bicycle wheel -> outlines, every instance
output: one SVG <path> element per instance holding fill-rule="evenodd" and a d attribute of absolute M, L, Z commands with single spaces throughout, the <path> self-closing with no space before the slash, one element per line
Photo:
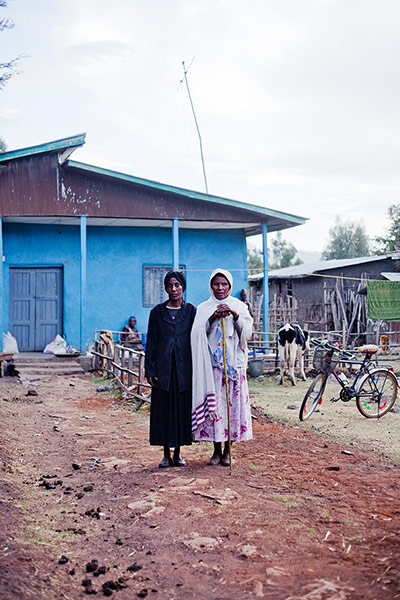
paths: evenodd
<path fill-rule="evenodd" d="M 397 380 L 393 373 L 384 369 L 375 369 L 363 377 L 360 383 L 357 391 L 356 404 L 360 413 L 367 418 L 377 418 L 386 414 L 392 407 L 396 401 L 398 385 Z"/>
<path fill-rule="evenodd" d="M 309 388 L 303 400 L 300 410 L 299 415 L 299 419 L 302 421 L 308 419 L 317 407 L 320 401 L 322 401 L 322 396 L 324 391 L 327 378 L 327 374 L 319 373 L 314 379 Z"/>

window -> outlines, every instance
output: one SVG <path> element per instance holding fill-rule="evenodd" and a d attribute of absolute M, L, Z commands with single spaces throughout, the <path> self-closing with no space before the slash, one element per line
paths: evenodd
<path fill-rule="evenodd" d="M 152 307 L 168 299 L 168 296 L 164 288 L 164 278 L 167 272 L 173 268 L 169 265 L 143 265 L 143 307 Z M 185 265 L 180 265 L 179 269 L 185 272 Z"/>

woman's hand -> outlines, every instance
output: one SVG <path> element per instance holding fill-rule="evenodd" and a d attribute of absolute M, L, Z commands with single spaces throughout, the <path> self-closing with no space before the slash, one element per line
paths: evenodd
<path fill-rule="evenodd" d="M 234 321 L 237 321 L 239 317 L 238 313 L 237 313 L 230 308 L 227 304 L 221 304 L 219 305 L 218 305 L 216 310 L 209 318 L 209 323 L 210 325 L 217 319 L 221 317 L 226 317 L 232 314 Z"/>
<path fill-rule="evenodd" d="M 148 381 L 151 387 L 154 387 L 155 386 L 157 381 L 158 381 L 158 378 L 156 377 L 150 377 L 149 376 Z"/>
<path fill-rule="evenodd" d="M 210 326 L 211 326 L 213 322 L 217 319 L 221 317 L 221 316 L 218 310 L 216 310 L 211 314 L 209 318 L 209 322 Z"/>
<path fill-rule="evenodd" d="M 221 304 L 217 306 L 217 310 L 220 314 L 220 316 L 225 317 L 231 315 L 233 316 L 234 321 L 238 321 L 239 315 L 226 304 Z"/>

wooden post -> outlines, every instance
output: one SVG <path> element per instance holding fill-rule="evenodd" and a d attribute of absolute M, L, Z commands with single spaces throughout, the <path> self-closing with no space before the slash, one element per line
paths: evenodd
<path fill-rule="evenodd" d="M 144 383 L 144 375 L 145 371 L 144 364 L 144 355 L 141 354 L 139 357 L 139 383 L 137 392 L 140 396 L 142 393 L 142 386 L 139 384 Z"/>
<path fill-rule="evenodd" d="M 122 367 L 125 367 L 125 356 L 126 352 L 125 348 L 121 348 L 120 351 L 120 363 Z M 125 371 L 121 370 L 120 371 L 120 378 L 122 385 L 125 385 Z"/>
<path fill-rule="evenodd" d="M 128 351 L 128 367 L 131 372 L 133 369 L 133 355 L 132 351 Z M 131 387 L 133 382 L 133 378 L 131 373 L 128 373 L 128 387 Z"/>
<path fill-rule="evenodd" d="M 109 358 L 108 357 L 107 364 L 108 374 L 113 371 L 111 360 L 111 347 L 108 343 L 106 346 L 106 353 Z"/>
<path fill-rule="evenodd" d="M 118 377 L 121 373 L 118 368 L 118 365 L 120 365 L 121 359 L 121 352 L 119 347 L 115 346 L 114 347 L 114 365 L 113 370 L 114 374 L 118 379 Z"/>
<path fill-rule="evenodd" d="M 99 368 L 99 358 L 95 353 L 94 358 L 94 365 L 93 363 L 94 370 L 98 370 Z M 98 344 L 98 340 L 94 340 L 94 348 L 95 352 L 99 352 Z"/>

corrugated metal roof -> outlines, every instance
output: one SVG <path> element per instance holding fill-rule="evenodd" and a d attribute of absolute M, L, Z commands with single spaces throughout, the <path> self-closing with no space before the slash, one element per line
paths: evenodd
<path fill-rule="evenodd" d="M 83 145 L 85 142 L 86 133 L 82 133 L 71 137 L 64 138 L 34 146 L 24 148 L 0 153 L 0 162 L 6 161 L 37 154 L 77 147 Z"/>
<path fill-rule="evenodd" d="M 274 223 L 270 230 L 275 231 L 294 226 L 303 224 L 309 219 L 298 216 L 235 200 L 178 187 L 163 183 L 134 176 L 71 160 L 68 160 L 63 164 L 68 168 L 95 174 L 105 177 L 119 180 L 162 191 L 167 192 L 205 202 L 210 202 L 224 205 L 252 212 L 257 214 L 258 218 L 265 217 L 265 221 L 272 219 Z"/>
<path fill-rule="evenodd" d="M 333 269 L 341 268 L 386 259 L 388 255 L 374 255 L 376 256 L 361 257 L 350 259 L 324 260 L 315 261 L 285 268 L 273 270 L 270 270 L 268 274 L 269 279 L 295 277 L 299 278 L 307 276 L 314 273 L 326 271 Z M 249 280 L 263 279 L 263 273 L 260 273 L 249 276 Z"/>
<path fill-rule="evenodd" d="M 381 275 L 390 281 L 400 281 L 400 273 L 398 272 L 382 272 Z"/>
<path fill-rule="evenodd" d="M 246 235 L 253 235 L 261 232 L 261 223 L 267 223 L 269 232 L 273 232 L 303 224 L 309 219 L 303 217 L 244 202 L 182 188 L 134 176 L 71 160 L 67 160 L 73 149 L 85 143 L 85 133 L 38 145 L 11 151 L 0 153 L 0 163 L 34 155 L 58 151 L 60 152 L 59 160 L 64 168 L 70 169 L 105 178 L 138 185 L 149 189 L 156 190 L 203 202 L 212 203 L 245 211 L 247 214 L 245 220 L 250 218 L 249 223 L 245 225 Z M 238 222 L 242 220 L 239 217 Z"/>

